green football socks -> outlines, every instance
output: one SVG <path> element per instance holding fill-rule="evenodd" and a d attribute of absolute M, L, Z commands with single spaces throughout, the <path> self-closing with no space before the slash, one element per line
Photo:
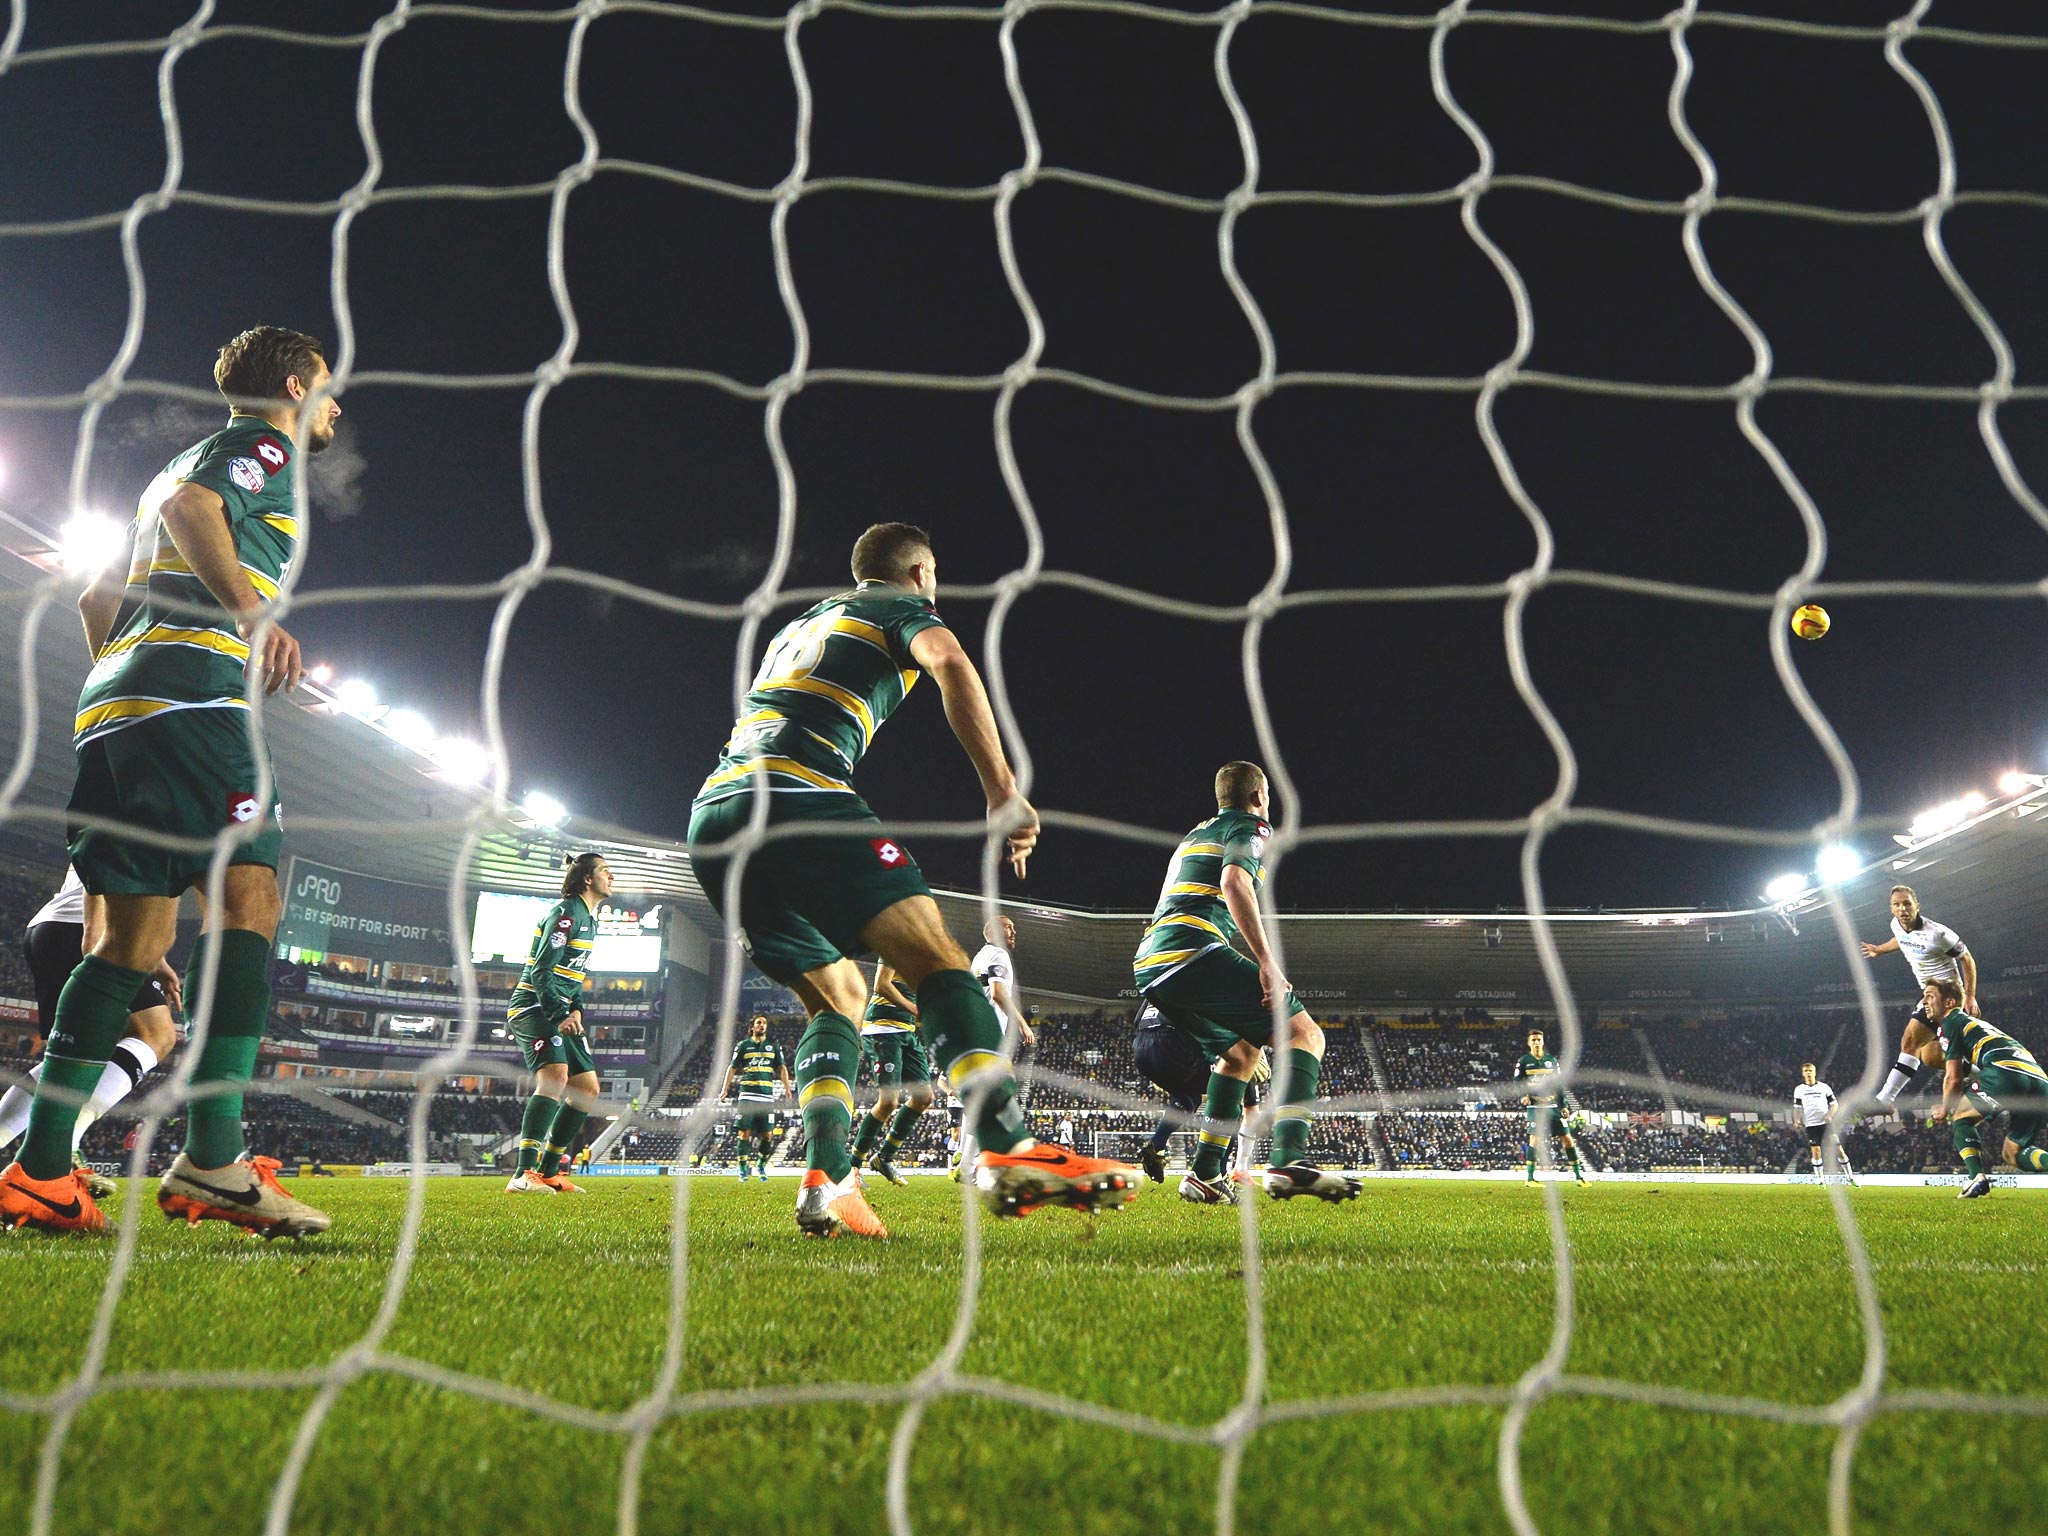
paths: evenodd
<path fill-rule="evenodd" d="M 540 1164 L 542 1178 L 552 1178 L 557 1174 L 574 1147 L 588 1118 L 587 1112 L 574 1106 L 565 1098 L 560 1103 L 546 1138 L 546 1143 Z"/>
<path fill-rule="evenodd" d="M 126 1031 L 130 1002 L 147 977 L 89 954 L 81 961 L 61 991 L 26 1134 L 18 1159 L 28 1177 L 44 1181 L 70 1173 L 73 1129 L 82 1107 L 98 1084 L 113 1049 Z"/>
<path fill-rule="evenodd" d="M 1276 1113 L 1270 1161 L 1273 1166 L 1283 1166 L 1304 1160 L 1306 1152 L 1320 1071 L 1320 1058 L 1306 1050 L 1290 1047 L 1286 1098 Z"/>
<path fill-rule="evenodd" d="M 878 1119 L 872 1112 L 859 1117 L 859 1124 L 854 1137 L 851 1152 L 852 1161 L 857 1166 L 866 1158 L 882 1135 L 887 1123 L 887 1119 Z"/>
<path fill-rule="evenodd" d="M 846 1144 L 853 1111 L 852 1082 L 859 1060 L 859 1036 L 850 1021 L 838 1013 L 824 1012 L 813 1017 L 798 1045 L 794 1077 L 807 1146 L 807 1167 L 824 1172 L 835 1184 L 847 1178 L 854 1165 Z"/>
<path fill-rule="evenodd" d="M 1952 1121 L 1952 1139 L 1963 1163 L 1966 1177 L 1973 1180 L 1983 1172 L 1982 1157 L 1977 1138 L 1977 1121 Z"/>
<path fill-rule="evenodd" d="M 561 1101 L 537 1091 L 529 1100 L 523 1113 L 518 1150 L 517 1172 L 524 1173 L 535 1171 L 539 1165 L 558 1111 L 561 1106 Z"/>
<path fill-rule="evenodd" d="M 898 1108 L 891 1120 L 881 1148 L 882 1160 L 893 1160 L 913 1130 L 923 1111 L 908 1102 Z"/>
<path fill-rule="evenodd" d="M 186 1155 L 200 1169 L 217 1169 L 240 1160 L 246 1152 L 242 1120 L 243 1096 L 238 1087 L 252 1079 L 270 1004 L 268 973 L 270 940 L 251 930 L 230 929 L 202 936 L 187 974 L 185 996 L 196 1000 L 209 945 L 218 942 L 219 952 L 215 991 L 206 1039 L 190 1080 L 193 1091 L 214 1084 L 235 1084 L 236 1090 L 194 1098 L 189 1107 Z"/>
<path fill-rule="evenodd" d="M 977 1072 L 1008 1066 L 1001 1054 L 1003 1030 L 993 1007 L 969 970 L 947 970 L 929 974 L 917 987 L 920 1009 L 919 1031 L 956 1096 L 960 1096 L 967 1078 Z M 1005 1070 L 1000 1080 L 987 1087 L 971 1133 L 982 1150 L 1005 1154 L 1030 1135 L 1016 1101 L 1015 1075 Z"/>
<path fill-rule="evenodd" d="M 1248 1084 L 1245 1080 L 1214 1072 L 1209 1075 L 1204 1104 L 1204 1118 L 1191 1171 L 1195 1178 L 1209 1183 L 1221 1177 L 1231 1138 L 1237 1134 Z"/>

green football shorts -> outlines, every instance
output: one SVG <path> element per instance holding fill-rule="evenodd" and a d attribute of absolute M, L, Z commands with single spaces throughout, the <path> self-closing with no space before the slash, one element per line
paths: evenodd
<path fill-rule="evenodd" d="M 1527 1135 L 1531 1142 L 1537 1141 L 1540 1133 L 1546 1130 L 1551 1138 L 1557 1139 L 1570 1134 L 1562 1109 L 1555 1105 L 1533 1105 L 1526 1107 Z"/>
<path fill-rule="evenodd" d="M 1145 995 L 1169 1022 L 1183 1031 L 1213 1060 L 1225 1053 L 1241 1039 L 1263 1047 L 1273 1042 L 1272 1013 L 1262 1000 L 1259 966 L 1227 946 L 1206 953 L 1154 985 Z M 1290 1016 L 1308 1011 L 1290 991 L 1282 1011 Z"/>
<path fill-rule="evenodd" d="M 1979 1069 L 1978 1085 L 1982 1095 L 1993 1102 L 1987 1109 L 1974 1094 L 1971 1100 L 1988 1114 L 2002 1107 L 2009 1115 L 2008 1138 L 2023 1148 L 2036 1145 L 2048 1125 L 2048 1087 L 2030 1074 L 1988 1063 Z"/>
<path fill-rule="evenodd" d="M 737 1129 L 742 1134 L 765 1136 L 771 1132 L 774 1113 L 774 1105 L 763 1100 L 738 1100 Z"/>
<path fill-rule="evenodd" d="M 920 1036 L 912 1030 L 862 1035 L 862 1045 L 876 1062 L 875 1080 L 878 1088 L 887 1089 L 904 1084 L 929 1084 L 932 1079 L 931 1061 Z"/>
<path fill-rule="evenodd" d="M 571 1077 L 587 1072 L 595 1074 L 596 1066 L 585 1035 L 554 1032 L 532 1036 L 515 1032 L 525 1067 L 529 1070 L 536 1070 L 545 1065 L 558 1064 L 567 1065 Z"/>
<path fill-rule="evenodd" d="M 851 827 L 840 835 L 782 836 L 757 849 L 745 862 L 737 921 L 737 938 L 754 964 L 771 979 L 788 986 L 805 973 L 866 952 L 860 933 L 879 913 L 905 899 L 931 893 L 915 861 L 899 841 L 879 834 L 878 820 L 860 796 L 849 793 L 771 793 L 770 827 L 806 821 Z M 729 924 L 736 916 L 726 910 L 726 877 L 732 858 L 700 851 L 699 845 L 721 842 L 744 830 L 751 814 L 752 790 L 694 808 L 688 832 L 691 865 L 706 896 Z"/>
<path fill-rule="evenodd" d="M 254 835 L 235 843 L 229 862 L 277 868 L 282 842 L 281 808 L 274 798 L 267 815 L 256 799 L 256 771 L 243 710 L 223 708 L 180 710 L 138 722 L 77 748 L 77 774 L 68 810 L 187 838 L 212 839 L 226 828 L 256 824 Z M 212 851 L 166 848 L 74 822 L 69 829 L 70 858 L 91 894 L 175 896 L 204 883 Z"/>

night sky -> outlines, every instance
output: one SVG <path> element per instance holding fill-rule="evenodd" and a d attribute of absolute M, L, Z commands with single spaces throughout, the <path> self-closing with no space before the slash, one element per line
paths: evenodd
<path fill-rule="evenodd" d="M 1835 808 L 1834 775 L 1771 670 L 1765 612 L 1554 587 L 1527 610 L 1533 677 L 1579 750 L 1581 805 L 1796 830 Z M 1277 617 L 1261 652 L 1274 719 L 1309 822 L 1520 816 L 1552 791 L 1556 762 L 1510 682 L 1498 601 L 1319 605 Z M 1214 766 L 1258 751 L 1238 663 L 1241 631 L 1048 585 L 1016 605 L 1004 642 L 1013 700 L 1037 766 L 1036 802 L 1177 833 L 1205 814 Z M 1723 401 L 1649 401 L 1517 386 L 1496 407 L 1507 450 L 1557 538 L 1556 565 L 1770 594 L 1806 557 L 1801 520 Z M 1287 385 L 1258 406 L 1253 426 L 1288 509 L 1295 590 L 1500 582 L 1531 562 L 1536 542 L 1481 446 L 1470 387 L 1435 391 Z M 702 385 L 579 378 L 554 391 L 541 418 L 542 489 L 559 561 L 693 599 L 737 601 L 767 569 L 777 503 L 760 402 Z M 519 612 L 504 695 L 514 791 L 544 785 L 583 813 L 673 837 L 729 725 L 736 628 L 551 585 Z M 1172 411 L 1041 380 L 1017 399 L 1013 440 L 1053 567 L 1217 606 L 1248 601 L 1275 564 L 1265 507 L 1226 408 Z M 1831 599 L 1835 632 L 1796 661 L 1856 761 L 1871 809 L 1899 817 L 2048 759 L 2038 680 L 2048 619 L 2039 600 Z M 1237 224 L 1239 268 L 1273 330 L 1280 368 L 1474 379 L 1508 356 L 1515 336 L 1509 293 L 1446 201 L 1427 206 L 1260 205 Z M 338 448 L 321 464 L 301 590 L 499 577 L 529 555 L 518 460 L 524 386 L 455 391 L 366 381 L 346 390 Z M 1217 215 L 1044 181 L 1015 201 L 1016 254 L 1048 333 L 1042 366 L 1220 403 L 1257 372 L 1256 340 L 1218 268 Z M 1827 519 L 1826 580 L 2035 581 L 2048 572 L 2048 536 L 1999 484 L 1971 403 L 1803 394 L 1768 396 L 1758 415 Z M 989 605 L 944 594 L 1016 568 L 1026 543 L 994 453 L 993 392 L 810 383 L 785 413 L 800 510 L 790 585 L 832 586 L 861 527 L 900 516 L 934 531 L 946 618 L 978 654 Z M 576 360 L 699 368 L 763 387 L 789 366 L 793 341 L 771 266 L 770 205 L 607 170 L 571 197 L 565 257 L 582 334 Z M 1732 196 L 1904 212 L 1935 190 L 1937 161 L 1923 109 L 1880 45 L 1700 23 L 1687 113 Z M 999 376 L 1027 339 L 999 262 L 990 202 L 829 189 L 798 202 L 788 232 L 814 366 Z M 1991 352 L 1928 260 L 1917 219 L 1870 228 L 1723 209 L 1703 226 L 1712 267 L 1772 342 L 1776 375 L 1973 388 L 1992 375 Z M 1536 371 L 1662 384 L 1728 386 L 1750 370 L 1747 345 L 1692 279 L 1675 215 L 1618 210 L 1536 189 L 1497 188 L 1479 216 L 1530 286 Z M 547 198 L 439 198 L 378 203 L 355 221 L 347 264 L 361 372 L 527 373 L 562 341 L 544 267 Z M 1413 194 L 1454 187 L 1477 162 L 1430 92 L 1427 33 L 1255 12 L 1230 54 L 1270 190 Z M 1450 88 L 1493 142 L 1499 171 L 1678 201 L 1698 175 L 1665 119 L 1673 59 L 1667 35 L 1468 24 L 1447 41 Z M 1020 21 L 1017 49 L 1046 164 L 1217 199 L 1243 178 L 1236 133 L 1213 76 L 1214 27 L 1061 10 Z M 815 99 L 810 173 L 983 187 L 1023 160 L 993 24 L 824 13 L 799 31 Z M 384 188 L 545 183 L 582 153 L 560 87 L 568 24 L 425 17 L 385 44 L 375 81 Z M 604 153 L 765 189 L 790 171 L 796 105 L 781 32 L 622 12 L 589 28 L 581 95 Z M 2038 282 L 2048 213 L 2048 53 L 1923 38 L 1907 48 L 1946 108 L 1964 191 L 2022 191 L 2038 201 L 1955 208 L 1947 248 L 2016 351 L 2019 386 L 2048 386 L 2048 308 Z M 361 49 L 220 38 L 177 65 L 187 190 L 306 203 L 341 196 L 365 168 L 353 112 Z M 253 322 L 338 334 L 329 292 L 332 214 L 265 215 L 180 204 L 142 224 L 148 321 L 130 377 L 207 388 L 214 349 Z M 0 78 L 0 221 L 66 219 L 123 208 L 164 175 L 154 53 L 12 65 Z M 78 392 L 108 365 L 127 315 L 118 236 L 0 237 L 0 396 Z M 450 729 L 475 728 L 489 602 L 318 609 L 294 624 L 308 652 Z M 1310 850 L 1288 860 L 1278 899 L 1294 907 L 1520 906 L 1514 840 L 1428 839 Z M 1793 855 L 1751 847 L 1572 829 L 1545 852 L 1546 896 L 1559 905 L 1747 902 Z M 860 781 L 881 815 L 976 815 L 980 797 L 931 692 L 920 691 L 880 737 Z M 1094 906 L 1148 906 L 1164 865 L 1158 850 L 1064 831 L 1048 837 L 1020 894 Z M 107 412 L 91 471 L 91 503 L 124 513 L 151 474 L 219 413 L 133 396 Z M 65 515 L 78 410 L 0 409 L 0 504 L 53 525 Z M 22 49 L 171 32 L 193 4 L 31 3 Z M 221 3 L 212 20 L 338 37 L 365 31 L 382 5 Z M 2015 401 L 1999 417 L 2022 476 L 2048 490 L 2048 401 Z M 2048 36 L 2039 5 L 1941 0 L 1929 24 Z M 1902 0 L 1752 0 L 1747 13 L 1881 26 Z M 913 845 L 935 880 L 972 882 L 978 849 L 927 838 Z M 1652 20 L 1662 0 L 1499 7 Z"/>

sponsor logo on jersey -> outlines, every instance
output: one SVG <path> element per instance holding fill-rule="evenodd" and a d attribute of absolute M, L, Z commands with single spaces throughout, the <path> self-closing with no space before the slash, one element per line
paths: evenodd
<path fill-rule="evenodd" d="M 902 863 L 907 856 L 900 846 L 891 840 L 885 838 L 872 840 L 871 845 L 880 863 L 889 867 L 894 867 Z"/>
<path fill-rule="evenodd" d="M 549 936 L 548 942 L 550 947 L 554 949 L 562 949 L 566 943 L 566 937 L 562 932 L 558 931 Z"/>
<path fill-rule="evenodd" d="M 265 469 L 255 458 L 237 457 L 231 461 L 228 467 L 230 479 L 238 486 L 252 494 L 260 494 L 268 483 Z"/>
<path fill-rule="evenodd" d="M 226 809 L 229 819 L 236 823 L 246 823 L 255 819 L 259 811 L 259 802 L 254 794 L 246 792 L 229 792 Z"/>

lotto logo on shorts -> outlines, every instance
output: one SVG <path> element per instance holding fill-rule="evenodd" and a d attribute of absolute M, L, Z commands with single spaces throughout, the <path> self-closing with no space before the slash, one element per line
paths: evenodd
<path fill-rule="evenodd" d="M 874 850 L 879 861 L 886 866 L 893 867 L 903 862 L 907 856 L 899 845 L 888 839 L 871 840 L 871 846 Z"/>
<path fill-rule="evenodd" d="M 256 796 L 246 792 L 233 792 L 228 795 L 227 806 L 228 819 L 236 823 L 246 823 L 255 819 L 259 810 L 259 804 Z"/>

